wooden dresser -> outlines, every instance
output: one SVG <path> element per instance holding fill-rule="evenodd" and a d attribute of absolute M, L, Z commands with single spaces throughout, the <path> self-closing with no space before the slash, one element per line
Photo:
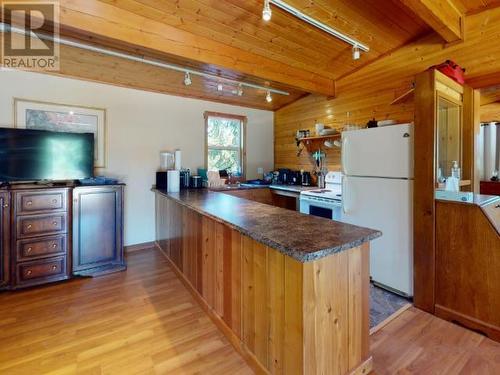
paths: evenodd
<path fill-rule="evenodd" d="M 11 244 L 13 287 L 19 287 L 30 286 L 69 278 L 70 261 L 68 251 L 68 234 L 69 216 L 68 209 L 70 192 L 70 188 L 56 189 L 49 189 L 25 190 L 12 190 L 13 215 L 11 220 L 12 232 Z"/>
<path fill-rule="evenodd" d="M 44 284 L 68 279 L 75 275 L 92 276 L 126 269 L 123 254 L 123 185 L 115 185 L 76 187 L 72 186 L 60 187 L 46 187 L 42 185 L 14 185 L 0 191 L 0 289 L 16 289 Z"/>

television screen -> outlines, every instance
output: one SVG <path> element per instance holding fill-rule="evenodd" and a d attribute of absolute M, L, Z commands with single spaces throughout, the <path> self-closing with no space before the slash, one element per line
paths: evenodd
<path fill-rule="evenodd" d="M 62 180 L 73 180 L 93 177 L 94 155 L 94 135 L 87 133 L 83 134 L 54 132 L 37 130 L 5 128 L 0 128 L 0 181 L 6 182 L 15 181 Z"/>

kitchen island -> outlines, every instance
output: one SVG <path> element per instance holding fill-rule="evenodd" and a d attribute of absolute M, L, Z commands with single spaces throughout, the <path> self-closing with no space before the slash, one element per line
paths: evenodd
<path fill-rule="evenodd" d="M 181 279 L 237 349 L 258 372 L 278 374 L 327 374 L 370 373 L 371 359 L 369 352 L 369 241 L 381 236 L 380 232 L 311 216 L 205 189 L 169 193 L 153 189 L 156 195 L 156 222 L 157 244 Z"/>

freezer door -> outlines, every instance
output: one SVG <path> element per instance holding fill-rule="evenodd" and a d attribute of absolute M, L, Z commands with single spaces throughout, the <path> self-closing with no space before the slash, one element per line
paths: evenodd
<path fill-rule="evenodd" d="M 342 132 L 342 166 L 344 175 L 357 176 L 401 178 L 413 178 L 413 124 L 402 124 L 383 127 Z"/>
<path fill-rule="evenodd" d="M 352 177 L 345 176 L 343 182 L 343 211 L 341 221 L 351 224 L 380 230 L 383 236 L 371 242 L 370 269 L 373 280 L 408 296 L 413 296 L 413 259 L 412 204 L 413 180 L 407 180 Z"/>

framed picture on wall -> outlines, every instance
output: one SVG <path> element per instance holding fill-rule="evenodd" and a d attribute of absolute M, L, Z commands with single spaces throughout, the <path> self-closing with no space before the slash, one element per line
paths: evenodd
<path fill-rule="evenodd" d="M 95 146 L 95 168 L 106 168 L 106 109 L 52 103 L 14 98 L 14 127 L 36 130 L 44 130 L 60 132 L 81 133 L 90 133 L 94 134 Z"/>

